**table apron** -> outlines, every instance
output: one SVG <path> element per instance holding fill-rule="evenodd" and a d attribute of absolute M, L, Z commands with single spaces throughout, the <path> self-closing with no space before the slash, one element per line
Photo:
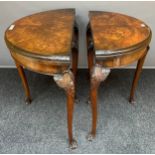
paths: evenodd
<path fill-rule="evenodd" d="M 104 59 L 105 58 L 99 59 L 101 58 L 96 58 L 96 63 L 102 65 L 104 67 L 115 68 L 129 65 L 138 60 L 145 54 L 146 50 L 146 48 L 144 48 L 144 49 L 130 53 L 128 53 L 118 56 L 107 57 Z"/>
<path fill-rule="evenodd" d="M 61 74 L 70 68 L 70 63 L 63 63 L 55 61 L 51 61 L 47 60 L 49 61 L 38 59 L 36 59 L 24 56 L 16 52 L 12 52 L 11 50 L 11 54 L 13 58 L 13 59 L 25 68 L 27 68 L 29 70 L 39 73 L 47 75 Z"/>

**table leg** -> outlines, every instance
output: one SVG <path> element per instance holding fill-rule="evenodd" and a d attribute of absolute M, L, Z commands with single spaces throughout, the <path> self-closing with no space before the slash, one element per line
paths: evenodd
<path fill-rule="evenodd" d="M 73 48 L 72 51 L 72 60 L 73 58 L 72 63 L 72 69 L 74 76 L 75 84 L 76 82 L 77 71 L 78 65 L 78 49 L 77 48 Z"/>
<path fill-rule="evenodd" d="M 67 114 L 68 130 L 69 141 L 70 147 L 71 149 L 75 149 L 77 147 L 77 143 L 76 140 L 73 139 L 72 128 L 73 113 L 74 105 L 75 91 L 74 76 L 71 71 L 68 71 L 63 74 L 61 75 L 54 75 L 54 79 L 58 86 L 64 89 L 66 93 L 67 97 Z"/>
<path fill-rule="evenodd" d="M 89 49 L 88 52 L 88 64 L 89 74 L 89 78 L 91 75 L 90 74 L 92 73 L 90 73 L 93 67 L 94 61 L 93 63 L 94 55 L 92 49 Z"/>
<path fill-rule="evenodd" d="M 25 92 L 26 98 L 25 100 L 26 104 L 30 104 L 32 100 L 31 99 L 30 91 L 29 88 L 25 73 L 24 74 L 24 70 L 22 66 L 16 62 L 15 62 L 19 75 L 22 81 Z"/>
<path fill-rule="evenodd" d="M 86 37 L 87 41 L 87 51 L 88 65 L 89 72 L 88 76 L 90 77 L 90 73 L 93 67 L 94 63 L 94 47 L 93 43 L 91 39 L 91 31 L 88 23 L 87 29 L 87 33 Z"/>
<path fill-rule="evenodd" d="M 78 48 L 74 47 L 73 49 L 72 47 L 72 60 L 73 58 L 72 63 L 72 71 L 74 75 L 74 81 L 75 87 L 75 91 L 76 93 L 76 87 L 77 87 L 76 83 L 77 79 L 77 75 L 78 63 Z M 80 101 L 77 99 L 77 95 L 75 94 L 75 102 L 77 103 Z"/>
<path fill-rule="evenodd" d="M 144 63 L 147 53 L 149 49 L 149 47 L 148 47 L 144 55 L 143 54 L 143 58 L 142 56 L 138 61 L 137 66 L 134 77 L 132 85 L 130 94 L 129 101 L 131 104 L 134 104 L 135 102 L 134 98 L 135 90 L 137 86 L 138 81 L 142 70 L 142 67 Z"/>
<path fill-rule="evenodd" d="M 72 71 L 74 75 L 75 90 L 76 93 L 76 88 L 77 84 L 76 86 L 77 77 L 78 65 L 78 60 L 79 46 L 78 48 L 79 33 L 78 27 L 76 23 L 75 21 L 74 29 L 74 33 L 72 45 Z M 78 103 L 79 102 L 75 93 L 75 102 Z"/>
<path fill-rule="evenodd" d="M 88 134 L 87 139 L 90 141 L 94 138 L 96 134 L 97 118 L 97 96 L 98 90 L 100 83 L 106 79 L 110 72 L 110 69 L 104 68 L 100 67 L 102 66 L 97 65 L 93 67 L 91 74 L 91 82 L 90 97 L 91 101 L 92 117 L 92 128 L 90 133 Z"/>
<path fill-rule="evenodd" d="M 88 69 L 88 77 L 87 75 L 88 80 L 92 81 L 91 80 L 91 72 L 94 65 L 94 59 L 95 55 L 94 50 L 94 46 L 92 40 L 90 26 L 88 23 L 87 28 L 86 36 L 87 46 L 87 55 Z M 90 104 L 90 96 L 88 96 L 87 101 L 86 103 Z"/>

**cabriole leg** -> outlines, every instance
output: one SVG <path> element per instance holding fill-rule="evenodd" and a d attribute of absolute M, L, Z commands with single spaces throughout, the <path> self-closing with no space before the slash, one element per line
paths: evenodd
<path fill-rule="evenodd" d="M 144 53 L 143 57 L 141 57 L 138 61 L 137 66 L 134 77 L 131 89 L 129 100 L 130 103 L 133 104 L 135 103 L 134 96 L 136 87 L 137 87 L 138 82 L 142 69 L 146 56 L 149 49 L 149 47 L 148 47 L 145 54 Z"/>
<path fill-rule="evenodd" d="M 19 75 L 22 81 L 25 92 L 26 98 L 25 100 L 26 104 L 30 104 L 32 100 L 31 99 L 30 91 L 29 88 L 25 73 L 24 74 L 24 70 L 22 66 L 16 62 L 15 62 Z"/>
<path fill-rule="evenodd" d="M 58 86 L 64 89 L 66 93 L 67 97 L 67 116 L 68 128 L 69 144 L 71 149 L 75 149 L 77 147 L 77 143 L 76 140 L 73 139 L 72 128 L 73 113 L 74 103 L 75 91 L 74 76 L 71 71 L 68 71 L 63 74 L 61 75 L 56 75 L 55 74 L 54 79 Z"/>
<path fill-rule="evenodd" d="M 93 67 L 91 74 L 91 81 L 90 96 L 91 101 L 92 117 L 92 128 L 90 133 L 88 134 L 87 139 L 90 141 L 94 138 L 96 134 L 97 118 L 97 96 L 98 90 L 100 83 L 106 79 L 110 72 L 110 69 L 104 68 L 100 67 L 102 66 L 96 65 L 97 66 Z"/>

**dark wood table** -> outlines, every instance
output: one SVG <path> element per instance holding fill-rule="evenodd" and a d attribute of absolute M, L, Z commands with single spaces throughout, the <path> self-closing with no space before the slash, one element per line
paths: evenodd
<path fill-rule="evenodd" d="M 75 78 L 77 73 L 78 55 L 78 29 L 75 22 L 75 9 L 63 9 L 61 10 L 56 10 L 43 12 L 31 15 L 20 19 L 11 24 L 5 33 L 5 40 L 8 47 L 17 67 L 20 76 L 25 90 L 26 98 L 26 103 L 31 103 L 31 97 L 28 84 L 26 77 L 24 73 L 23 67 L 32 71 L 39 73 L 48 75 L 53 76 L 55 81 L 60 87 L 64 89 L 67 95 L 67 111 L 68 129 L 69 143 L 71 148 L 76 148 L 77 144 L 73 138 L 72 131 L 72 126 L 73 112 L 75 92 Z"/>
<path fill-rule="evenodd" d="M 92 128 L 90 133 L 87 138 L 90 140 L 95 137 L 96 133 L 97 117 L 97 96 L 98 88 L 101 82 L 105 80 L 109 74 L 111 69 L 114 68 L 128 65 L 136 61 L 138 61 L 136 70 L 134 78 L 131 89 L 129 100 L 133 105 L 134 101 L 134 94 L 143 64 L 149 48 L 149 44 L 151 39 L 151 31 L 149 27 L 143 22 L 135 18 L 120 14 L 116 13 L 109 12 L 95 11 L 90 11 L 89 16 L 90 20 L 87 29 L 87 37 L 88 59 L 88 65 L 90 73 L 91 88 L 90 91 L 90 98 L 92 109 Z"/>

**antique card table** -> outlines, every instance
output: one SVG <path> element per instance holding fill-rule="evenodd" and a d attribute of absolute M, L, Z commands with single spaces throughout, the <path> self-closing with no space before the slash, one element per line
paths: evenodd
<path fill-rule="evenodd" d="M 56 10 L 43 12 L 31 15 L 23 18 L 16 21 L 6 30 L 5 35 L 5 40 L 8 47 L 17 67 L 20 76 L 25 90 L 26 98 L 26 103 L 31 103 L 31 97 L 29 88 L 28 84 L 23 68 L 26 68 L 32 71 L 39 73 L 48 75 L 53 76 L 55 81 L 60 87 L 64 89 L 67 95 L 67 111 L 68 129 L 69 143 L 71 148 L 75 148 L 77 145 L 76 141 L 73 139 L 72 130 L 73 109 L 74 105 L 75 87 L 75 79 L 77 71 L 78 55 L 78 29 L 75 22 L 75 9 L 63 9 L 61 10 Z"/>
<path fill-rule="evenodd" d="M 97 118 L 97 94 L 98 88 L 101 82 L 104 81 L 109 74 L 111 69 L 116 67 L 125 66 L 130 64 L 138 60 L 137 66 L 132 85 L 129 100 L 132 103 L 134 103 L 134 94 L 143 64 L 149 48 L 149 43 L 151 39 L 151 31 L 149 27 L 143 22 L 135 18 L 120 14 L 116 13 L 108 12 L 94 11 L 90 11 L 89 16 L 90 20 L 87 29 L 87 37 L 88 59 L 88 65 L 90 73 L 91 88 L 90 89 L 90 98 L 92 109 L 92 127 L 91 131 L 88 136 L 88 140 L 92 140 L 95 136 L 96 132 Z"/>

